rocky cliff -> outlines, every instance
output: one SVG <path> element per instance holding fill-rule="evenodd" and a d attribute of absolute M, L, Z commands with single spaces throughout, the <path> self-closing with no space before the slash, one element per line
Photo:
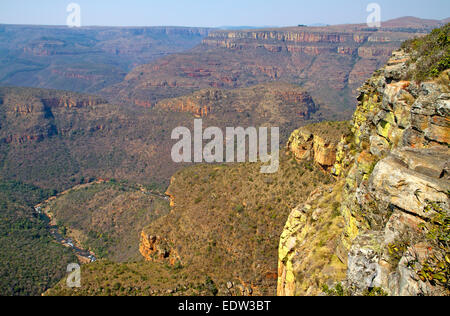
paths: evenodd
<path fill-rule="evenodd" d="M 357 55 L 364 58 L 370 55 L 373 57 L 380 56 L 388 56 L 390 53 L 389 49 L 385 49 L 381 46 L 361 47 L 363 45 L 369 43 L 388 43 L 393 40 L 388 34 L 358 31 L 354 32 L 349 31 L 320 28 L 290 28 L 292 29 L 241 31 L 221 31 L 211 32 L 208 37 L 203 40 L 204 45 L 215 47 L 221 47 L 229 49 L 240 50 L 262 48 L 272 52 L 277 52 L 302 53 L 315 56 L 319 54 L 332 53 L 337 53 L 345 55 Z"/>
<path fill-rule="evenodd" d="M 294 117 L 308 119 L 319 110 L 319 107 L 305 90 L 297 86 L 283 83 L 272 83 L 258 85 L 248 88 L 243 88 L 230 90 L 218 89 L 204 89 L 182 97 L 162 100 L 155 105 L 158 108 L 174 111 L 191 113 L 198 117 L 206 117 L 209 115 L 225 115 L 226 112 L 247 113 L 254 116 L 259 115 L 264 116 L 267 120 L 270 111 L 272 116 L 278 116 L 273 119 L 279 123 L 285 122 L 288 117 Z"/>
<path fill-rule="evenodd" d="M 337 149 L 339 141 L 349 133 L 349 122 L 327 122 L 325 123 L 321 123 L 309 125 L 301 128 L 292 133 L 288 142 L 287 147 L 290 152 L 294 154 L 295 158 L 299 160 L 310 160 L 321 166 L 325 169 L 330 169 L 336 162 Z"/>
<path fill-rule="evenodd" d="M 359 90 L 358 105 L 352 121 L 352 134 L 336 144 L 336 163 L 331 171 L 338 177 L 338 184 L 317 196 L 312 195 L 309 200 L 292 211 L 280 240 L 278 295 L 315 295 L 323 293 L 356 295 L 373 294 L 406 295 L 437 295 L 448 294 L 449 257 L 448 234 L 450 180 L 448 175 L 450 159 L 449 143 L 450 123 L 449 71 L 445 70 L 433 79 L 417 82 L 409 74 L 417 70 L 421 59 L 417 61 L 404 51 L 396 51 L 385 67 L 377 71 Z M 302 140 L 311 139 L 310 134 L 297 132 L 292 138 Z M 300 148 L 295 154 L 302 156 L 309 152 Z M 319 247 L 313 243 L 317 240 L 322 241 Z M 340 273 L 345 265 L 346 273 Z M 310 142 L 305 147 L 312 149 Z"/>
<path fill-rule="evenodd" d="M 417 35 L 424 35 L 429 29 L 413 29 L 393 27 L 388 30 L 382 29 L 370 29 L 362 25 L 345 25 L 324 27 L 300 27 L 269 29 L 230 31 L 212 31 L 203 39 L 202 44 L 187 52 L 171 55 L 149 64 L 141 65 L 132 70 L 121 83 L 107 88 L 103 91 L 105 95 L 123 102 L 132 102 L 136 104 L 154 104 L 163 99 L 182 96 L 197 90 L 213 88 L 228 89 L 247 87 L 257 84 L 278 81 L 301 85 L 316 99 L 340 112 L 334 120 L 348 118 L 354 110 L 356 89 L 378 68 L 386 62 L 393 50 L 397 49 L 403 41 Z"/>
<path fill-rule="evenodd" d="M 29 141 L 37 141 L 42 140 L 47 137 L 53 136 L 60 132 L 55 124 L 53 112 L 66 109 L 94 107 L 94 106 L 108 103 L 103 99 L 98 97 L 66 92 L 59 92 L 44 90 L 35 90 L 31 93 L 25 89 L 3 88 L 0 91 L 1 106 L 0 111 L 4 118 L 3 123 L 3 130 L 0 131 L 0 142 L 7 143 L 23 143 Z"/>

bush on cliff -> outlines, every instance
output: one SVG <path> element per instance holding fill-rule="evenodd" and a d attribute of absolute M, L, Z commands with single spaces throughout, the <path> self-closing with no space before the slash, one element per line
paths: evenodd
<path fill-rule="evenodd" d="M 423 81 L 427 79 L 436 77 L 443 71 L 450 68 L 450 41 L 449 37 L 450 29 L 450 23 L 441 28 L 433 30 L 430 34 L 424 37 L 411 39 L 403 43 L 402 48 L 413 55 L 410 63 L 415 65 L 411 67 L 408 76 L 412 79 L 419 81 Z"/>

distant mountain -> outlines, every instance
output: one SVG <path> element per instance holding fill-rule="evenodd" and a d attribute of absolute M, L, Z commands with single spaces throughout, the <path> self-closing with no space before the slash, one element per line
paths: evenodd
<path fill-rule="evenodd" d="M 122 81 L 128 71 L 140 64 L 151 62 L 166 55 L 183 51 L 196 46 L 209 33 L 210 29 L 204 28 L 160 27 L 96 27 L 70 28 L 63 26 L 44 26 L 0 25 L 0 85 L 26 86 L 31 87 L 61 89 L 82 92 L 96 92 L 107 86 Z"/>
<path fill-rule="evenodd" d="M 221 27 L 217 27 L 217 29 L 224 30 L 242 30 L 255 29 L 259 29 L 271 27 L 277 27 L 275 26 L 219 26 Z"/>
<path fill-rule="evenodd" d="M 399 47 L 402 41 L 429 32 L 434 27 L 440 26 L 442 22 L 406 18 L 386 22 L 381 29 L 368 28 L 366 24 L 319 27 L 294 27 L 245 30 L 213 30 L 203 39 L 202 44 L 189 51 L 168 56 L 151 63 L 138 66 L 129 73 L 121 83 L 105 88 L 103 92 L 105 96 L 124 103 L 153 104 L 164 98 L 181 96 L 200 89 L 211 88 L 233 89 L 267 82 L 282 81 L 300 85 L 312 95 L 318 103 L 326 105 L 341 113 L 343 117 L 350 117 L 355 105 L 356 90 L 371 73 L 385 63 L 393 50 Z"/>
<path fill-rule="evenodd" d="M 408 28 L 418 30 L 430 30 L 430 29 L 442 26 L 446 23 L 444 20 L 440 21 L 439 20 L 421 19 L 416 17 L 406 16 L 408 17 L 403 17 L 382 22 L 382 28 Z"/>

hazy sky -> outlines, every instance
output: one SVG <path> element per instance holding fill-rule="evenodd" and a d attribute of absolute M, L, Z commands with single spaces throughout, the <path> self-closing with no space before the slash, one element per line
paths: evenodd
<path fill-rule="evenodd" d="M 15 24 L 31 24 L 62 25 L 66 23 L 67 15 L 66 8 L 71 2 L 78 3 L 81 8 L 82 25 L 129 26 L 153 26 L 158 25 L 193 26 L 282 26 L 303 24 L 324 23 L 328 24 L 359 23 L 365 22 L 368 14 L 365 9 L 370 2 L 377 2 L 382 7 L 382 21 L 403 16 L 414 16 L 433 19 L 442 19 L 450 16 L 450 0 L 383 0 L 373 1 L 351 0 L 205 0 L 30 0 L 0 0 L 0 23 Z"/>

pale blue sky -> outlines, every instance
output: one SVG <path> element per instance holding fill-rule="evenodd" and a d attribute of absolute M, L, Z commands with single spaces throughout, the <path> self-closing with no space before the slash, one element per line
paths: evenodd
<path fill-rule="evenodd" d="M 78 3 L 81 7 L 82 13 L 82 25 L 129 26 L 151 26 L 162 25 L 185 26 L 206 26 L 210 27 L 219 26 L 285 26 L 302 24 L 325 23 L 329 24 L 358 23 L 365 22 L 367 17 L 366 8 L 369 3 L 376 2 L 380 4 L 382 9 L 382 21 L 403 16 L 414 16 L 433 19 L 442 19 L 450 16 L 450 0 L 380 0 L 376 1 L 348 0 L 200 0 L 0 0 L 0 23 L 15 24 L 31 24 L 64 25 L 67 17 L 66 8 L 70 2 Z"/>

